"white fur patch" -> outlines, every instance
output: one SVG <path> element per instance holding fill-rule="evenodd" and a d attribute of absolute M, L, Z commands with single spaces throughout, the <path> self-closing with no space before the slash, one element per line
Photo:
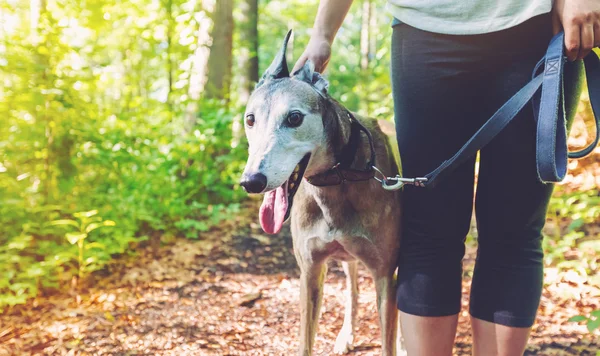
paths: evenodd
<path fill-rule="evenodd" d="M 309 106 L 316 101 L 307 100 L 306 95 L 293 95 L 292 88 L 286 90 L 282 89 L 274 92 L 268 100 L 262 95 L 258 95 L 255 99 L 261 101 L 258 103 L 251 99 L 250 107 L 254 107 L 253 112 L 255 119 L 255 124 L 252 128 L 246 127 L 246 133 L 249 144 L 249 155 L 244 174 L 248 175 L 260 172 L 267 177 L 267 191 L 274 189 L 282 185 L 289 177 L 296 166 L 307 153 L 312 153 L 327 143 L 321 115 L 315 112 L 316 108 Z M 289 112 L 298 111 L 304 114 L 303 123 L 297 127 L 289 127 L 286 122 Z M 301 83 L 300 88 L 310 92 L 310 88 L 303 88 Z M 271 103 L 270 107 L 263 107 L 267 103 Z M 298 88 L 298 84 L 292 87 Z"/>

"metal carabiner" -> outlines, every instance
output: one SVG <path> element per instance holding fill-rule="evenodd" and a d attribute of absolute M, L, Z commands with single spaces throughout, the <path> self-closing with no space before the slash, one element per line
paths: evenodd
<path fill-rule="evenodd" d="M 375 171 L 381 175 L 381 178 L 379 178 L 375 175 L 373 178 L 379 182 L 381 183 L 383 189 L 390 191 L 398 190 L 401 189 L 404 184 L 398 177 L 388 177 L 376 167 L 372 165 L 372 167 Z M 391 181 L 391 180 L 395 180 L 398 181 L 394 184 L 391 185 L 387 183 Z"/>
<path fill-rule="evenodd" d="M 411 184 L 420 187 L 425 187 L 425 183 L 429 180 L 425 177 L 409 178 L 405 178 L 398 175 L 395 177 L 388 177 L 376 167 L 372 166 L 373 170 L 381 175 L 381 178 L 378 178 L 375 174 L 372 178 L 376 180 L 381 183 L 383 189 L 390 191 L 400 190 L 405 184 Z M 390 184 L 391 181 L 397 181 L 393 184 Z"/>
<path fill-rule="evenodd" d="M 395 178 L 388 178 L 381 182 L 382 184 L 383 189 L 390 191 L 393 191 L 401 189 L 405 183 L 399 179 Z M 390 181 L 392 180 L 397 180 L 396 184 L 388 185 L 389 180 Z"/>
<path fill-rule="evenodd" d="M 374 175 L 373 178 L 374 179 L 379 182 L 383 184 L 387 179 L 385 175 L 377 167 L 373 165 L 372 168 L 375 172 L 380 174 L 382 178 L 381 179 Z"/>

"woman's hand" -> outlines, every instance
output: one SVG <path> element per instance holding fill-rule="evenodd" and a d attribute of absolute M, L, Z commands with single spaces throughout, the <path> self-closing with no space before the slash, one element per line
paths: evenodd
<path fill-rule="evenodd" d="M 567 57 L 571 61 L 578 59 L 583 59 L 593 48 L 600 46 L 600 0 L 555 0 L 553 11 L 553 25 L 555 34 L 564 28 L 565 36 L 565 45 Z"/>
<path fill-rule="evenodd" d="M 320 0 L 312 35 L 304 52 L 298 60 L 293 69 L 292 74 L 303 66 L 307 60 L 311 60 L 315 66 L 315 70 L 320 73 L 324 71 L 329 61 L 331 54 L 331 45 L 339 28 L 341 26 L 353 0 Z"/>
<path fill-rule="evenodd" d="M 302 67 L 308 59 L 315 65 L 315 71 L 321 73 L 325 70 L 331 55 L 331 42 L 323 36 L 317 35 L 313 35 L 310 40 L 305 50 L 296 63 L 292 72 L 293 73 L 302 68 Z"/>

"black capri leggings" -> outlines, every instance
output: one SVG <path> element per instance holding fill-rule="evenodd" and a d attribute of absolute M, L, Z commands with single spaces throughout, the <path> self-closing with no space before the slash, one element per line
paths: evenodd
<path fill-rule="evenodd" d="M 552 36 L 551 16 L 545 13 L 511 29 L 486 34 L 462 36 L 437 34 L 420 30 L 405 24 L 394 25 L 392 41 L 392 74 L 397 136 L 404 174 L 408 177 L 421 176 L 431 171 L 454 154 L 497 109 L 530 80 L 533 67 L 543 55 Z M 471 291 L 470 314 L 476 318 L 513 327 L 530 327 L 534 322 L 543 284 L 543 257 L 541 232 L 553 186 L 538 182 L 535 163 L 535 129 L 532 106 L 528 105 L 491 143 L 481 150 L 475 204 L 478 232 L 478 250 Z M 473 208 L 475 156 L 443 179 L 434 189 L 428 189 L 406 186 L 403 193 L 402 241 L 400 250 L 397 301 L 398 308 L 405 313 L 421 316 L 445 316 L 459 313 L 461 305 L 462 260 L 465 250 L 464 242 L 469 229 Z M 580 91 L 582 65 L 580 61 L 567 64 L 565 75 L 569 123 L 575 113 Z"/>

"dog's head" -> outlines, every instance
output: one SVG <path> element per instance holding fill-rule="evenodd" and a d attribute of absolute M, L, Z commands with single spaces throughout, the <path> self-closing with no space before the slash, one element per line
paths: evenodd
<path fill-rule="evenodd" d="M 290 214 L 294 196 L 305 173 L 316 171 L 332 162 L 319 162 L 321 155 L 317 153 L 326 147 L 326 137 L 323 121 L 324 106 L 327 102 L 327 81 L 314 71 L 314 65 L 309 61 L 299 70 L 290 76 L 286 60 L 286 50 L 291 31 L 286 35 L 283 45 L 273 61 L 257 85 L 248 102 L 244 118 L 246 135 L 249 143 L 249 157 L 240 183 L 248 193 L 266 193 L 260 211 L 260 222 L 266 233 L 278 233 Z"/>

